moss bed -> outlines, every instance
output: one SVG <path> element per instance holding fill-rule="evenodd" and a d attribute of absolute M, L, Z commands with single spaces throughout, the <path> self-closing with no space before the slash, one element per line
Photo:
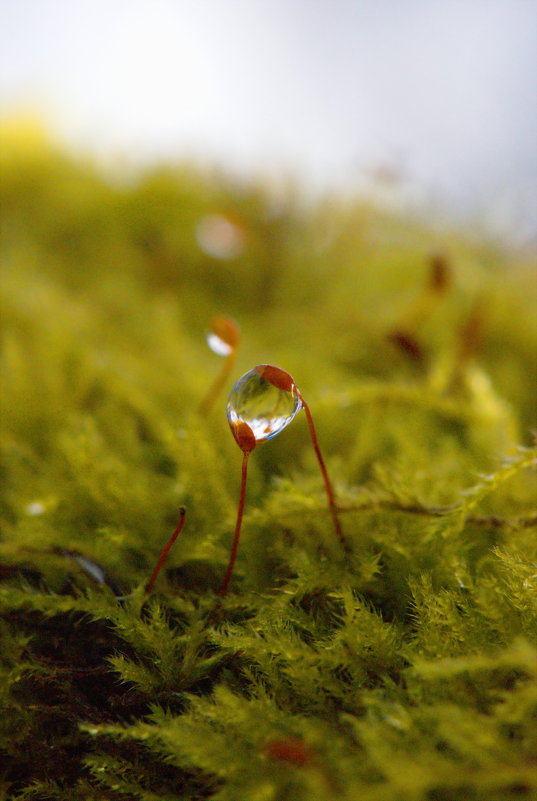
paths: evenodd
<path fill-rule="evenodd" d="M 535 487 L 535 252 L 496 243 L 478 231 L 451 230 L 363 198 L 305 201 L 293 188 L 278 191 L 181 164 L 104 177 L 95 165 L 61 151 L 34 129 L 1 131 L 2 205 L 2 476 L 0 555 L 0 798 L 30 801 L 526 801 L 537 798 L 537 519 Z M 242 459 L 226 422 L 225 401 L 232 382 L 260 362 L 278 365 L 292 374 L 311 406 L 351 554 L 343 552 L 334 532 L 304 415 L 252 454 L 242 537 L 229 594 L 213 612 L 232 544 Z M 199 416 L 198 406 L 223 364 L 205 343 L 210 318 L 221 313 L 236 320 L 242 331 L 233 378 L 208 416 Z M 185 505 L 187 521 L 151 594 L 143 592 L 155 562 Z"/>

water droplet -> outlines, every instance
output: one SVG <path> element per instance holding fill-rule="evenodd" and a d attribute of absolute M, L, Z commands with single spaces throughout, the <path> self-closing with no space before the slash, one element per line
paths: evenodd
<path fill-rule="evenodd" d="M 223 356 L 227 356 L 232 352 L 233 348 L 227 343 L 222 340 L 222 339 L 212 332 L 209 332 L 206 336 L 208 345 L 211 350 L 218 355 Z"/>
<path fill-rule="evenodd" d="M 30 503 L 26 506 L 26 513 L 31 516 L 37 516 L 43 514 L 45 510 L 45 507 L 43 503 L 39 501 L 35 501 Z"/>
<path fill-rule="evenodd" d="M 196 229 L 196 236 L 199 247 L 206 253 L 214 258 L 221 260 L 228 260 L 236 258 L 243 252 L 245 244 L 245 238 L 241 228 L 233 223 L 226 217 L 220 214 L 210 214 L 201 218 Z"/>
<path fill-rule="evenodd" d="M 211 329 L 207 334 L 207 342 L 210 349 L 218 355 L 226 357 L 235 350 L 239 343 L 240 335 L 238 326 L 234 321 L 226 317 L 214 317 L 211 323 Z"/>
<path fill-rule="evenodd" d="M 78 563 L 85 572 L 93 578 L 98 584 L 106 584 L 106 574 L 102 567 L 92 560 L 75 553 L 70 557 Z"/>
<path fill-rule="evenodd" d="M 227 409 L 227 417 L 232 430 L 238 422 L 245 422 L 251 429 L 257 442 L 272 439 L 291 422 L 302 406 L 298 391 L 291 376 L 279 368 L 266 365 L 261 365 L 244 374 L 234 386 L 230 394 Z"/>

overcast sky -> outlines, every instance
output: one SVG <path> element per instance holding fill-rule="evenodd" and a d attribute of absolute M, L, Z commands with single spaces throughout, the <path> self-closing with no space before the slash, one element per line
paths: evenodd
<path fill-rule="evenodd" d="M 43 111 L 63 138 L 101 153 L 120 152 L 143 160 L 191 155 L 245 170 L 288 170 L 317 186 L 360 184 L 367 169 L 389 166 L 401 171 L 432 201 L 484 210 L 491 216 L 522 217 L 526 228 L 537 208 L 537 0 L 0 0 L 0 112 L 32 108 Z"/>

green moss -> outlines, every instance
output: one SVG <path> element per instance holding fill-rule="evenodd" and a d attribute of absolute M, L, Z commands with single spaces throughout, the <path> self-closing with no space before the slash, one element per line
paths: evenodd
<path fill-rule="evenodd" d="M 1 645 L 0 798 L 34 801 L 189 799 L 193 801 L 515 801 L 537 797 L 537 520 L 531 430 L 535 423 L 535 326 L 531 266 L 533 254 L 514 252 L 458 231 L 438 231 L 419 220 L 389 214 L 367 202 L 308 205 L 291 193 L 276 202 L 262 186 L 241 186 L 187 167 L 153 170 L 127 183 L 106 181 L 94 167 L 57 151 L 34 133 L 5 130 L 0 136 L 3 181 L 2 360 L 2 475 L 0 561 Z M 203 340 L 210 317 L 220 312 L 237 318 L 243 332 L 235 378 L 258 363 L 276 363 L 293 374 L 312 409 L 353 555 L 343 554 L 332 527 L 322 483 L 303 417 L 253 454 L 242 538 L 230 594 L 211 616 L 228 559 L 236 511 L 241 455 L 228 431 L 222 397 L 207 421 L 196 410 L 220 365 Z M 204 253 L 196 242 L 196 226 L 203 215 L 221 213 L 241 229 L 245 250 L 227 262 Z M 184 504 L 188 520 L 151 598 L 143 586 Z M 439 247 L 446 253 L 442 280 L 433 276 Z"/>

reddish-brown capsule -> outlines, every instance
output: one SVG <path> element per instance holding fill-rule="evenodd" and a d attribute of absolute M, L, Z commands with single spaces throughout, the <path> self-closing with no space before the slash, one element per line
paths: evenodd
<path fill-rule="evenodd" d="M 264 746 L 262 751 L 265 757 L 271 761 L 275 761 L 284 762 L 299 767 L 303 767 L 311 764 L 314 760 L 315 756 L 313 751 L 300 738 L 289 738 L 283 739 L 276 739 L 268 741 Z"/>
<path fill-rule="evenodd" d="M 258 366 L 254 369 L 261 377 L 282 391 L 296 394 L 297 390 L 296 386 L 290 374 L 282 369 L 272 365 L 267 364 Z"/>
<path fill-rule="evenodd" d="M 257 446 L 257 441 L 253 432 L 249 425 L 242 421 L 237 421 L 230 424 L 231 430 L 236 441 L 240 449 L 244 452 L 251 452 Z"/>

